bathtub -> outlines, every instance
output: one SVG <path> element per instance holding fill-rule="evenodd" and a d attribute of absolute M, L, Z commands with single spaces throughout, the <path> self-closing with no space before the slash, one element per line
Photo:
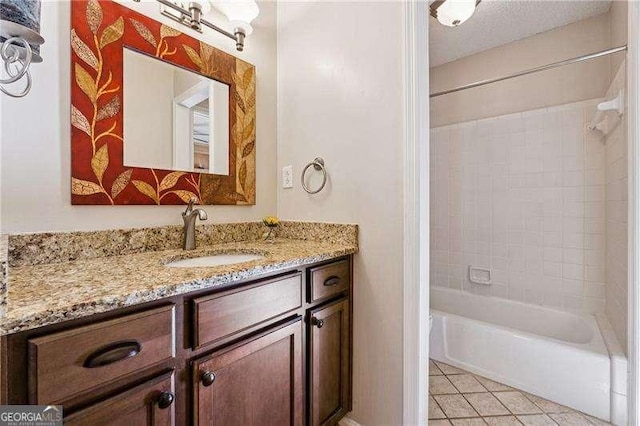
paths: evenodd
<path fill-rule="evenodd" d="M 436 287 L 431 287 L 431 311 L 433 321 L 430 338 L 430 357 L 435 359 L 534 394 L 605 420 L 611 420 L 611 364 L 608 350 L 595 317 L 576 315 L 542 307 L 492 297 L 480 296 L 462 291 Z"/>

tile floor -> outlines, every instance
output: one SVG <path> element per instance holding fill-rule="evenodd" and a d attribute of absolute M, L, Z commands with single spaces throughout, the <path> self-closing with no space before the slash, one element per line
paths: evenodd
<path fill-rule="evenodd" d="M 520 425 L 542 426 L 546 425 L 579 426 L 610 425 L 608 423 L 552 402 L 440 362 L 430 360 L 429 369 L 429 426 L 451 425 L 456 426 L 463 425 L 467 426 L 484 425 L 497 426 Z"/>

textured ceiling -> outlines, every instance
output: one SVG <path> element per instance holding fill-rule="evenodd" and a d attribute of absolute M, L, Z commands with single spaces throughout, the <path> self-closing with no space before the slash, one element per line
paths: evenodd
<path fill-rule="evenodd" d="M 487 0 L 483 0 L 472 17 L 457 28 L 444 27 L 433 18 L 429 17 L 430 57 L 430 66 L 436 66 L 495 47 L 607 12 L 611 4 L 611 0 Z"/>

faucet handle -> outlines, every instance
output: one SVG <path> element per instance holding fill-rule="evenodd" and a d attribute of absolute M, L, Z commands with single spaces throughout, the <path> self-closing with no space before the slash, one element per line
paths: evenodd
<path fill-rule="evenodd" d="M 189 201 L 188 205 L 183 215 L 188 215 L 192 212 L 194 203 L 195 203 L 199 200 L 195 197 L 191 197 Z"/>

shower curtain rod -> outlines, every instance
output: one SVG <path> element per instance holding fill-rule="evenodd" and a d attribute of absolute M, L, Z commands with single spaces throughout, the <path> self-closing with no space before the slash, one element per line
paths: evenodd
<path fill-rule="evenodd" d="M 485 85 L 526 75 L 555 68 L 562 66 L 576 63 L 596 58 L 624 51 L 627 50 L 627 45 L 621 46 L 601 51 L 569 59 L 530 69 L 505 76 L 496 78 L 482 80 L 450 89 L 430 94 L 429 97 L 432 98 L 452 93 Z"/>

